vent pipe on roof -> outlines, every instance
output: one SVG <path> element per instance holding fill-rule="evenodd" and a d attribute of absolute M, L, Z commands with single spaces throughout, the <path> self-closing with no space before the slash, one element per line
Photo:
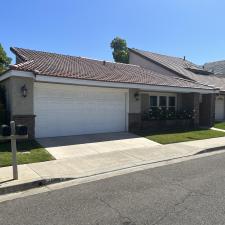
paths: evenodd
<path fill-rule="evenodd" d="M 184 62 L 186 59 L 185 55 L 183 58 Z"/>
<path fill-rule="evenodd" d="M 103 65 L 107 64 L 106 63 L 106 61 L 103 61 Z"/>

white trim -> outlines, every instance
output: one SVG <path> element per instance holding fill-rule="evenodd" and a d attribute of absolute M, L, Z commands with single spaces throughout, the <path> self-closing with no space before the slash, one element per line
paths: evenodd
<path fill-rule="evenodd" d="M 159 105 L 160 101 L 160 97 L 166 97 L 166 107 L 168 110 L 170 106 L 169 105 L 169 97 L 175 97 L 175 106 L 174 106 L 177 111 L 177 94 L 173 93 L 169 94 L 171 93 L 158 93 L 154 92 L 156 93 L 150 93 L 149 96 L 149 105 L 150 109 L 152 107 L 160 108 L 158 107 L 163 107 L 165 106 L 161 106 Z M 157 106 L 151 106 L 151 104 L 150 97 L 152 96 L 157 97 Z"/>
<path fill-rule="evenodd" d="M 126 124 L 125 122 L 126 126 L 126 129 L 125 129 L 128 133 L 129 129 L 129 107 L 130 109 L 129 104 L 130 104 L 129 95 L 129 91 L 125 93 L 125 102 L 126 106 L 125 104 L 126 110 L 125 108 L 126 116 L 125 114 L 126 118 Z"/>
<path fill-rule="evenodd" d="M 22 77 L 31 78 L 35 79 L 35 75 L 31 72 L 21 71 L 11 70 L 9 71 L 4 74 L 0 76 L 0 82 L 7 79 L 11 77 Z"/>
<path fill-rule="evenodd" d="M 57 77 L 42 75 L 36 75 L 36 76 L 31 72 L 12 70 L 11 70 L 0 76 L 0 81 L 2 81 L 9 78 L 10 77 L 27 77 L 35 79 L 36 81 L 52 83 L 72 84 L 90 86 L 104 87 L 121 88 L 131 88 L 140 89 L 144 91 L 154 91 L 173 92 L 188 93 L 195 92 L 203 94 L 214 93 L 219 93 L 219 90 L 210 90 L 198 88 L 183 88 L 179 87 L 163 86 L 152 85 L 140 84 L 124 83 L 108 82 L 102 81 L 84 80 L 72 78 L 67 78 Z"/>
<path fill-rule="evenodd" d="M 53 77 L 42 75 L 36 75 L 36 81 L 43 82 L 56 83 L 73 84 L 80 85 L 93 86 L 102 87 L 123 88 L 130 88 L 141 89 L 144 91 L 155 91 L 176 92 L 187 93 L 196 92 L 204 94 L 211 93 L 219 93 L 219 90 L 211 90 L 192 88 L 184 88 L 165 86 L 161 86 L 151 85 L 139 84 L 123 83 L 109 82 L 101 81 L 85 80 L 70 78 Z"/>

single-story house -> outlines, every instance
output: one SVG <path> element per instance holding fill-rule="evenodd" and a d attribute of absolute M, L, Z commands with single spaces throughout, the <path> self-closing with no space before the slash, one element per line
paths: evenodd
<path fill-rule="evenodd" d="M 191 80 L 198 82 L 202 84 L 211 86 L 215 88 L 219 88 L 220 92 L 216 95 L 215 106 L 215 119 L 219 121 L 225 120 L 225 76 L 223 75 L 214 74 L 212 70 L 209 69 L 210 65 L 208 64 L 204 66 L 199 66 L 189 61 L 185 57 L 181 58 L 164 55 L 159 54 L 141 50 L 133 48 L 129 48 L 129 63 L 136 65 L 139 65 L 143 67 L 168 76 L 173 76 Z"/>
<path fill-rule="evenodd" d="M 31 138 L 37 138 L 98 133 L 127 131 L 135 129 L 140 129 L 144 127 L 153 126 L 152 120 L 156 119 L 159 121 L 153 125 L 158 129 L 163 125 L 167 126 L 174 125 L 174 122 L 168 121 L 167 115 L 174 118 L 176 110 L 183 110 L 183 114 L 179 113 L 179 121 L 175 119 L 175 123 L 179 126 L 187 126 L 186 122 L 178 122 L 181 121 L 191 121 L 191 124 L 195 126 L 201 125 L 208 126 L 212 125 L 214 121 L 214 112 L 215 94 L 218 93 L 218 89 L 198 82 L 174 76 L 169 76 L 135 65 L 109 62 L 85 58 L 38 51 L 12 47 L 11 50 L 16 56 L 16 64 L 11 66 L 5 73 L 0 76 L 1 85 L 4 85 L 6 90 L 7 108 L 10 112 L 10 117 L 18 123 L 24 124 L 28 126 L 29 134 Z M 150 123 L 144 123 L 149 116 L 149 111 L 159 107 L 162 111 L 157 113 L 165 117 L 164 112 L 169 111 L 161 124 L 160 117 L 154 114 L 150 119 Z"/>

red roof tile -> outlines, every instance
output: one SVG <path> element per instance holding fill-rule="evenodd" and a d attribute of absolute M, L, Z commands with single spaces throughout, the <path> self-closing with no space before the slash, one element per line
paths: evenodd
<path fill-rule="evenodd" d="M 28 71 L 34 72 L 36 74 L 50 76 L 62 77 L 89 80 L 111 82 L 113 82 L 153 85 L 164 86 L 178 87 L 185 88 L 208 89 L 213 89 L 213 88 L 199 83 L 194 81 L 186 80 L 181 78 L 175 77 L 169 77 L 143 68 L 139 66 L 129 64 L 115 63 L 78 57 L 59 54 L 45 52 L 26 49 L 20 48 L 11 48 L 11 51 L 20 59 L 20 63 L 15 65 L 11 65 L 11 69 L 17 70 Z"/>

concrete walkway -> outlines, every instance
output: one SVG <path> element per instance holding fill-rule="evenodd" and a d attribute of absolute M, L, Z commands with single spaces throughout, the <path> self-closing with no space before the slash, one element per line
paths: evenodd
<path fill-rule="evenodd" d="M 225 130 L 223 129 L 221 129 L 213 127 L 212 126 L 211 130 L 222 131 L 220 132 L 225 132 Z"/>
<path fill-rule="evenodd" d="M 0 168 L 0 188 L 21 183 L 24 183 L 45 178 L 57 178 L 61 177 L 66 178 L 70 177 L 75 178 L 94 175 L 107 172 L 119 170 L 130 167 L 132 167 L 149 163 L 154 163 L 193 155 L 210 148 L 225 147 L 225 137 L 218 138 L 195 141 L 185 142 L 174 144 L 153 146 L 150 148 L 143 147 L 139 148 L 126 149 L 119 151 L 104 152 L 100 154 L 86 155 L 77 157 L 60 159 L 52 161 L 22 165 L 19 166 L 19 181 L 12 181 L 12 168 L 8 167 Z"/>

